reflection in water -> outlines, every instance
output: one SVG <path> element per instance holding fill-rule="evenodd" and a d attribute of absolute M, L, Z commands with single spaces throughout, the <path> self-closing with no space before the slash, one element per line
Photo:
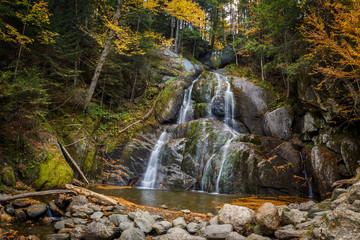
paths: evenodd
<path fill-rule="evenodd" d="M 103 194 L 116 197 L 120 197 L 126 200 L 140 205 L 152 207 L 160 207 L 161 205 L 165 205 L 169 207 L 169 210 L 177 210 L 188 209 L 193 212 L 202 213 L 206 213 L 210 212 L 216 214 L 219 208 L 226 203 L 245 206 L 256 209 L 265 202 L 271 202 L 277 205 L 289 204 L 294 202 L 298 203 L 307 201 L 307 199 L 292 197 L 263 197 L 244 195 L 242 195 L 208 194 L 210 193 L 191 191 L 183 192 L 149 189 L 110 186 L 106 185 L 96 185 L 88 188 L 91 190 Z"/>

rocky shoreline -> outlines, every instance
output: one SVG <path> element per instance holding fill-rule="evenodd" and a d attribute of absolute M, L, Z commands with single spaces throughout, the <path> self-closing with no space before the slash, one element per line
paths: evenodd
<path fill-rule="evenodd" d="M 101 239 L 140 240 L 144 239 L 169 240 L 185 239 L 204 240 L 220 239 L 231 240 L 301 239 L 305 240 L 312 239 L 360 239 L 360 182 L 346 188 L 338 188 L 334 190 L 331 198 L 318 203 L 311 201 L 299 204 L 293 203 L 289 205 L 277 206 L 268 202 L 255 211 L 245 207 L 226 204 L 220 209 L 217 216 L 194 214 L 187 210 L 176 213 L 160 209 L 156 211 L 148 211 L 144 208 L 124 205 L 109 205 L 101 201 L 83 196 L 74 196 L 60 195 L 54 200 L 47 204 L 28 199 L 20 199 L 1 206 L 0 215 L 1 222 L 24 222 L 24 224 L 41 221 L 53 224 L 54 234 L 40 237 L 42 239 L 53 240 Z M 40 239 L 38 236 L 31 235 L 26 237 L 14 237 L 18 239 Z M 6 232 L 0 231 L 0 239 L 13 239 L 15 238 L 6 238 Z"/>

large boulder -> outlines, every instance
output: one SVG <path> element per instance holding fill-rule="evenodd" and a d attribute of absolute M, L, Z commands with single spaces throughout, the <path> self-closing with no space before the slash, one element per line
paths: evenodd
<path fill-rule="evenodd" d="M 143 212 L 140 210 L 138 210 L 135 215 L 134 221 L 137 227 L 141 230 L 146 233 L 148 233 L 152 231 L 153 227 L 152 227 L 155 222 L 155 221 L 149 213 L 150 212 Z"/>
<path fill-rule="evenodd" d="M 99 222 L 93 222 L 88 225 L 87 226 L 85 230 L 84 239 L 89 240 L 105 240 L 112 239 L 115 233 L 112 228 L 108 226 L 103 223 Z"/>
<path fill-rule="evenodd" d="M 16 180 L 14 172 L 12 168 L 13 167 L 5 167 L 4 169 L 3 167 L 2 174 L 2 181 L 5 185 L 10 186 L 15 186 L 16 184 Z M 0 179 L 1 181 L 1 177 Z"/>
<path fill-rule="evenodd" d="M 136 228 L 130 228 L 132 229 L 128 229 L 123 232 L 120 237 L 119 240 L 145 240 L 147 239 L 144 233 L 140 229 Z"/>
<path fill-rule="evenodd" d="M 321 197 L 324 198 L 330 195 L 332 190 L 332 186 L 335 181 L 341 179 L 340 172 L 338 165 L 339 159 L 337 155 L 324 148 L 320 146 L 316 146 L 312 148 L 311 157 L 311 162 L 313 170 L 315 174 L 315 180 L 317 184 Z"/>
<path fill-rule="evenodd" d="M 226 239 L 229 234 L 233 231 L 233 226 L 230 224 L 222 224 L 220 225 L 210 225 L 205 228 L 204 237 L 205 235 L 206 239 L 213 240 L 219 240 Z"/>
<path fill-rule="evenodd" d="M 252 222 L 254 215 L 254 211 L 246 207 L 237 206 L 228 204 L 225 204 L 221 209 L 218 214 L 219 222 L 222 224 L 231 224 L 235 231 L 240 232 L 244 229 L 246 225 Z"/>
<path fill-rule="evenodd" d="M 251 133 L 262 135 L 264 134 L 262 124 L 263 120 L 262 118 L 263 114 L 269 111 L 269 107 L 267 103 L 274 101 L 274 96 L 259 86 L 257 86 L 253 83 L 243 78 L 232 77 L 231 86 L 233 91 L 236 103 L 235 115 L 247 126 Z"/>
<path fill-rule="evenodd" d="M 264 203 L 256 212 L 255 216 L 255 220 L 257 224 L 259 224 L 263 231 L 268 235 L 270 235 L 276 230 L 280 223 L 280 217 L 278 211 L 278 210 L 274 204 L 270 203 Z"/>
<path fill-rule="evenodd" d="M 267 112 L 264 117 L 264 131 L 266 135 L 286 140 L 289 140 L 292 136 L 292 126 L 293 118 L 294 118 L 292 110 L 287 106 L 283 106 L 283 107 L 277 109 L 271 112 Z"/>

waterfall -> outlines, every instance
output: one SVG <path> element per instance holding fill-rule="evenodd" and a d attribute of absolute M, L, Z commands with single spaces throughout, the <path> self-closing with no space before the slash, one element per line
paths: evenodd
<path fill-rule="evenodd" d="M 160 156 L 161 150 L 164 144 L 168 134 L 167 133 L 165 129 L 161 134 L 156 143 L 151 153 L 146 170 L 143 176 L 143 179 L 141 183 L 141 187 L 148 188 L 153 188 L 155 187 L 158 168 L 161 162 Z"/>
<path fill-rule="evenodd" d="M 303 162 L 304 168 L 304 177 L 307 183 L 308 189 L 308 198 L 314 198 L 312 187 L 307 175 L 307 173 L 304 160 L 303 161 L 303 156 L 301 152 L 299 152 L 301 161 Z"/>
<path fill-rule="evenodd" d="M 201 181 L 201 190 L 204 191 L 205 191 L 207 182 L 208 174 L 205 174 L 208 172 L 209 168 L 209 167 L 214 156 L 216 156 L 216 153 L 214 153 L 210 158 L 205 165 L 202 178 Z"/>
<path fill-rule="evenodd" d="M 224 123 L 230 127 L 230 128 L 234 129 L 238 128 L 236 126 L 236 122 L 234 118 L 235 116 L 235 106 L 234 95 L 232 91 L 231 90 L 231 85 L 228 78 L 226 77 L 227 88 L 226 89 L 224 96 L 224 108 L 225 116 Z"/>
<path fill-rule="evenodd" d="M 180 110 L 179 115 L 177 122 L 179 124 L 181 124 L 191 120 L 189 114 L 193 111 L 192 96 L 192 92 L 194 84 L 197 82 L 201 75 L 199 75 L 192 83 L 190 87 L 186 90 L 185 89 L 185 93 L 182 105 Z"/>
<path fill-rule="evenodd" d="M 231 142 L 235 137 L 230 138 L 232 139 L 227 140 L 227 141 L 223 147 L 223 151 L 221 159 L 221 165 L 218 175 L 216 183 L 216 193 L 219 193 L 219 184 L 223 169 L 224 164 L 227 159 L 228 148 L 229 148 Z"/>

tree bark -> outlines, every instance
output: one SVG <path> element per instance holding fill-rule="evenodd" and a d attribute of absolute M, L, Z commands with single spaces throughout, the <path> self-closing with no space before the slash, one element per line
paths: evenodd
<path fill-rule="evenodd" d="M 177 19 L 176 20 L 177 25 L 176 23 L 176 28 L 175 43 L 175 51 L 177 54 L 178 50 L 179 34 L 180 25 L 180 21 L 181 20 Z"/>
<path fill-rule="evenodd" d="M 83 195 L 87 197 L 95 198 L 109 204 L 114 205 L 118 205 L 119 203 L 119 202 L 111 198 L 101 194 L 96 193 L 87 189 L 69 184 L 65 184 L 65 188 L 76 192 L 80 195 Z"/>
<path fill-rule="evenodd" d="M 113 29 L 110 29 L 109 33 L 105 42 L 103 50 L 99 59 L 93 76 L 91 82 L 85 101 L 84 111 L 88 108 L 94 92 L 104 64 L 107 56 L 110 51 L 112 43 L 112 40 L 116 33 Z M 113 24 L 117 27 L 121 14 L 121 10 L 122 0 L 118 0 L 117 5 L 117 9 L 113 20 Z"/>
<path fill-rule="evenodd" d="M 0 203 L 5 202 L 7 202 L 18 199 L 25 198 L 33 197 L 50 195 L 57 194 L 72 194 L 77 195 L 77 192 L 73 190 L 66 190 L 60 189 L 62 190 L 49 190 L 45 191 L 33 192 L 16 195 L 10 197 L 0 198 Z"/>

